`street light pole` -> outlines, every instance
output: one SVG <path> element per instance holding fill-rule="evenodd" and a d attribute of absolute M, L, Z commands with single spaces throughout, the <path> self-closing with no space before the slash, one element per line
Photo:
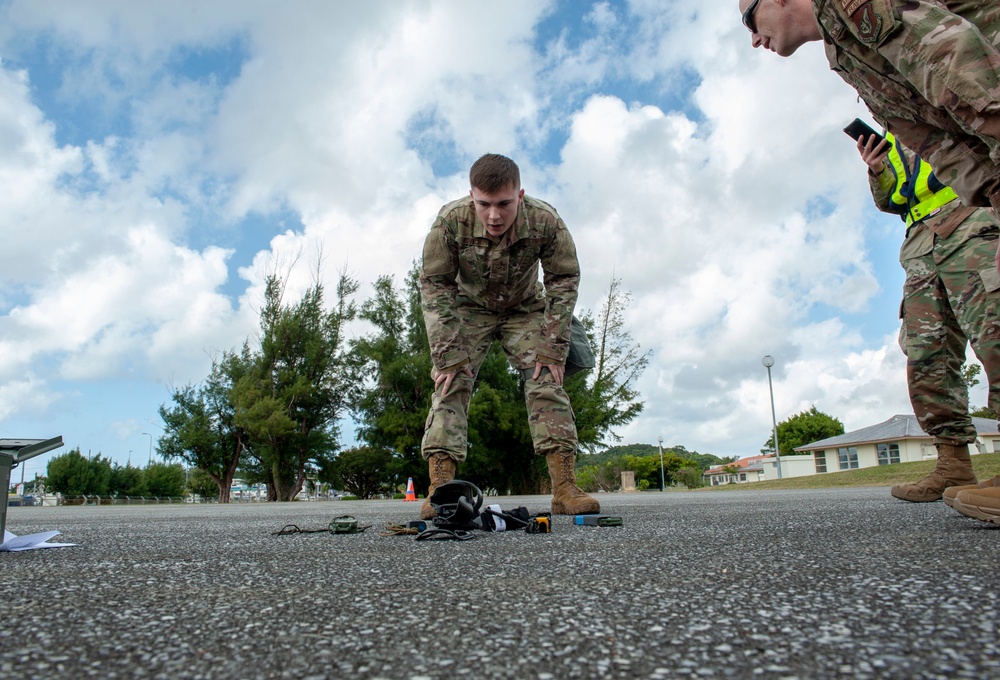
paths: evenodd
<path fill-rule="evenodd" d="M 776 458 L 777 472 L 778 479 L 782 478 L 780 455 L 778 444 L 776 418 L 773 394 L 773 389 L 771 375 L 771 368 L 775 362 L 772 356 L 766 354 L 762 359 L 762 363 L 767 369 L 772 415 L 773 435 L 773 444 Z"/>
<path fill-rule="evenodd" d="M 659 449 L 660 462 L 661 474 L 661 492 L 665 492 L 665 482 L 663 460 L 663 450 L 662 446 L 663 442 L 663 436 L 658 437 Z"/>
<path fill-rule="evenodd" d="M 151 466 L 152 454 L 152 448 L 153 438 L 151 434 L 144 432 L 140 433 L 149 437 L 149 458 L 148 462 L 147 467 Z"/>

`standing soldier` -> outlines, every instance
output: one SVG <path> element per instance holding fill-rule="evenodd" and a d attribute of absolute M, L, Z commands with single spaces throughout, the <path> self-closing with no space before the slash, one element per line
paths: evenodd
<path fill-rule="evenodd" d="M 859 93 L 877 120 L 929 163 L 942 182 L 953 188 L 965 205 L 1000 207 L 1000 2 L 993 0 L 738 0 L 744 24 L 752 33 L 752 46 L 767 48 L 786 58 L 807 42 L 823 41 L 829 66 Z"/>
<path fill-rule="evenodd" d="M 1000 407 L 1000 291 L 985 282 L 998 278 L 993 263 L 1000 226 L 991 210 L 963 207 L 953 190 L 940 182 L 929 165 L 903 145 L 889 132 L 880 143 L 874 135 L 858 140 L 858 150 L 869 169 L 868 178 L 876 206 L 882 211 L 898 214 L 907 226 L 899 257 L 906 274 L 901 315 L 904 321 L 901 345 L 907 357 L 907 381 L 912 406 L 922 429 L 933 438 L 939 456 L 935 470 L 919 482 L 892 486 L 892 496 L 915 503 L 942 499 L 951 506 L 958 491 L 977 487 L 968 446 L 978 438 L 968 410 L 968 391 L 962 372 L 968 341 L 985 367 L 989 385 L 989 406 L 996 412 Z M 1000 486 L 999 475 L 981 484 L 982 488 Z"/>
<path fill-rule="evenodd" d="M 752 35 L 752 46 L 765 48 L 787 58 L 808 42 L 822 41 L 830 67 L 858 92 L 876 119 L 933 167 L 938 178 L 953 189 L 965 205 L 1000 209 L 1000 2 L 993 0 L 738 0 L 743 22 Z M 1000 487 L 959 491 L 953 507 L 962 510 L 962 497 L 971 493 L 967 507 L 976 509 L 971 515 L 1000 522 Z M 991 292 L 1000 288 L 995 278 L 984 283 Z M 1000 252 L 994 248 L 995 269 L 1000 270 Z M 992 390 L 996 376 L 989 376 Z"/>
<path fill-rule="evenodd" d="M 525 376 L 524 392 L 535 453 L 546 457 L 553 493 L 551 509 L 554 514 L 583 514 L 600 512 L 599 502 L 577 487 L 574 473 L 577 436 L 573 412 L 563 384 L 569 347 L 571 320 L 577 297 L 580 273 L 574 242 L 564 222 L 550 205 L 524 194 L 517 164 L 502 155 L 486 154 L 476 161 L 470 171 L 470 195 L 442 207 L 425 241 L 420 279 L 422 307 L 430 344 L 435 389 L 422 443 L 422 455 L 429 464 L 431 485 L 420 513 L 425 520 L 436 514 L 428 499 L 437 487 L 455 478 L 456 465 L 467 458 L 467 413 L 478 371 L 494 338 L 499 339 L 511 365 Z M 539 281 L 539 263 L 544 277 L 544 288 Z"/>

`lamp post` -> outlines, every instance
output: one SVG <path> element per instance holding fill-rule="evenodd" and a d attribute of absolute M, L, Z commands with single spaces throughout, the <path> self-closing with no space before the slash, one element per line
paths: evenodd
<path fill-rule="evenodd" d="M 773 444 L 776 458 L 777 472 L 778 479 L 782 478 L 780 455 L 778 447 L 777 429 L 773 393 L 773 389 L 771 375 L 771 368 L 775 363 L 774 357 L 766 354 L 762 359 L 762 363 L 767 369 L 772 415 L 773 435 Z"/>
<path fill-rule="evenodd" d="M 152 447 L 153 439 L 151 434 L 143 432 L 144 433 L 140 433 L 149 437 L 149 458 L 148 462 L 147 467 L 151 466 L 152 452 Z"/>
<path fill-rule="evenodd" d="M 662 446 L 663 442 L 663 436 L 658 437 L 659 449 L 660 462 L 661 474 L 661 492 L 665 492 L 665 482 L 663 462 L 663 450 Z"/>

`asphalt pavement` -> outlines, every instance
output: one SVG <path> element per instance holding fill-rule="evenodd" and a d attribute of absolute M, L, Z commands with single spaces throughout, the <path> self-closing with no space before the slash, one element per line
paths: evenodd
<path fill-rule="evenodd" d="M 63 533 L 52 541 L 79 543 L 77 547 L 0 554 L 0 678 L 540 678 L 999 678 L 1000 527 L 962 517 L 941 503 L 911 504 L 890 498 L 887 487 L 798 491 L 712 490 L 599 495 L 605 513 L 622 517 L 622 527 L 578 527 L 567 517 L 555 517 L 551 534 L 477 532 L 470 541 L 415 541 L 412 536 L 380 536 L 385 525 L 416 519 L 419 503 L 399 501 L 343 501 L 266 504 L 9 508 L 8 529 L 18 535 L 57 529 Z M 372 527 L 359 534 L 306 533 L 274 535 L 287 524 L 317 530 L 344 513 Z M 506 509 L 523 505 L 533 512 L 548 510 L 547 496 L 489 498 Z"/>

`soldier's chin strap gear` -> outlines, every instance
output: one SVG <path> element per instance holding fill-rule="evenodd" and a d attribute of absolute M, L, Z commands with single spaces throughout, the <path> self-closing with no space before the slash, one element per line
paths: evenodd
<path fill-rule="evenodd" d="M 507 512 L 502 511 L 501 506 L 493 504 L 486 507 L 481 514 L 481 522 L 484 530 L 495 532 L 506 531 L 526 528 L 532 518 L 526 508 L 522 506 Z"/>
<path fill-rule="evenodd" d="M 482 529 L 482 523 L 479 512 L 483 502 L 483 495 L 480 489 L 470 482 L 459 480 L 453 480 L 437 487 L 429 500 L 436 514 L 432 521 L 436 527 L 453 530 L 458 529 Z"/>
<path fill-rule="evenodd" d="M 459 529 L 433 528 L 429 528 L 415 536 L 417 541 L 444 540 L 469 540 L 475 537 L 471 531 Z"/>

